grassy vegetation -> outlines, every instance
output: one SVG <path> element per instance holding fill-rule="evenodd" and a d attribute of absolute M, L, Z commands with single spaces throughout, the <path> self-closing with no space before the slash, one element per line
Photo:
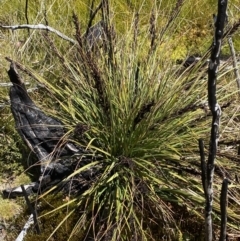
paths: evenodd
<path fill-rule="evenodd" d="M 198 138 L 203 138 L 208 144 L 211 118 L 207 106 L 207 79 L 206 68 L 203 64 L 209 54 L 193 69 L 182 70 L 180 66 L 175 66 L 175 60 L 191 53 L 205 53 L 212 40 L 212 13 L 217 11 L 211 7 L 216 6 L 215 1 L 177 1 L 157 1 L 153 3 L 147 0 L 143 2 L 137 1 L 111 1 L 111 11 L 107 18 L 115 27 L 115 34 L 112 33 L 91 53 L 79 43 L 74 46 L 52 34 L 45 35 L 37 30 L 20 30 L 12 32 L 2 30 L 1 73 L 3 83 L 8 81 L 5 71 L 9 64 L 3 60 L 4 56 L 9 56 L 26 67 L 26 72 L 21 74 L 31 87 L 40 82 L 44 87 L 30 94 L 43 110 L 61 120 L 69 131 L 69 138 L 78 144 L 100 156 L 102 160 L 91 163 L 88 167 L 95 167 L 100 174 L 89 182 L 90 188 L 80 195 L 68 194 L 68 198 L 52 193 L 41 198 L 40 218 L 43 233 L 38 240 L 79 240 L 86 236 L 101 240 L 177 240 L 197 239 L 204 233 L 203 220 L 204 198 L 200 177 L 200 159 L 198 149 Z M 46 23 L 71 37 L 80 37 L 76 30 L 79 26 L 72 19 L 73 9 L 79 18 L 82 34 L 86 28 L 90 6 L 89 1 L 61 1 L 29 1 L 28 20 L 31 24 Z M 229 175 L 231 182 L 229 194 L 230 200 L 228 230 L 230 234 L 239 234 L 239 200 L 237 176 L 239 169 L 236 145 L 232 144 L 231 148 L 221 144 L 217 159 L 214 204 L 214 219 L 216 236 L 219 225 L 219 197 L 221 182 L 224 175 Z M 222 68 L 219 75 L 218 94 L 219 103 L 223 108 L 221 136 L 221 142 L 235 141 L 239 140 L 238 128 L 239 124 L 238 98 L 235 81 L 232 71 Z M 4 164 L 1 170 L 10 174 L 22 170 L 19 164 L 22 158 L 29 159 L 22 147 L 21 141 L 14 130 L 14 123 L 8 107 L 1 109 L 2 137 L 0 157 Z M 11 25 L 26 23 L 24 2 L 3 1 L 0 13 L 2 23 Z M 229 19 L 231 23 L 240 16 L 236 1 L 231 1 Z M 8 97 L 6 90 L 0 89 L 1 101 L 6 101 Z M 88 126 L 87 131 L 76 134 L 76 126 Z M 83 167 L 67 179 L 76 177 L 87 168 Z M 32 230 L 26 240 L 37 240 Z M 22 227 L 24 215 L 19 218 L 18 228 Z M 95 21 L 103 17 L 99 11 Z M 236 42 L 238 52 L 240 43 Z"/>

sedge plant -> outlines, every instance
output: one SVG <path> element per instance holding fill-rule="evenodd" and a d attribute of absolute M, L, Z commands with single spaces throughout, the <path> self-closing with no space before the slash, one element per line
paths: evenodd
<path fill-rule="evenodd" d="M 39 213 L 39 220 L 49 217 L 49 223 L 54 213 L 66 212 L 64 217 L 52 228 L 46 240 L 57 237 L 59 230 L 74 216 L 75 223 L 71 222 L 71 227 L 66 228 L 67 236 L 61 237 L 65 240 L 161 240 L 176 240 L 180 237 L 194 237 L 194 233 L 201 236 L 203 219 L 204 195 L 201 185 L 201 175 L 198 148 L 198 138 L 208 138 L 210 118 L 207 103 L 207 71 L 205 63 L 209 53 L 196 65 L 186 69 L 171 61 L 171 47 L 166 44 L 173 35 L 176 21 L 182 5 L 176 5 L 171 21 L 165 25 L 164 31 L 158 31 L 155 20 L 157 11 L 152 11 L 148 26 L 140 29 L 139 24 L 140 13 L 136 13 L 128 30 L 122 36 L 114 28 L 114 21 L 108 1 L 103 1 L 99 12 L 102 22 L 103 35 L 90 47 L 83 36 L 76 14 L 73 18 L 76 34 L 76 44 L 63 53 L 57 47 L 48 35 L 44 36 L 46 43 L 51 47 L 50 54 L 57 64 L 53 64 L 50 75 L 55 81 L 43 77 L 25 65 L 24 70 L 46 87 L 42 90 L 47 98 L 45 103 L 55 110 L 52 114 L 63 122 L 69 133 L 64 137 L 85 149 L 92 161 L 78 168 L 58 185 L 40 196 L 37 200 L 43 200 L 54 193 L 63 183 L 70 183 L 67 191 L 68 201 L 43 214 Z M 226 71 L 222 70 L 222 88 L 218 88 L 219 101 L 225 106 L 235 95 L 231 92 L 234 80 L 226 82 Z M 231 193 L 233 202 L 229 213 L 230 227 L 237 231 L 236 221 L 239 217 L 237 211 L 236 184 Z M 216 192 L 214 204 L 214 217 L 219 222 L 218 190 L 222 175 L 218 175 L 219 181 L 215 183 Z M 224 170 L 226 163 L 224 159 L 218 158 L 219 169 Z M 85 171 L 93 170 L 89 178 L 83 178 Z M 222 125 L 229 123 L 229 117 L 223 116 Z M 235 109 L 229 109 L 229 115 L 234 112 L 236 116 Z M 29 240 L 35 236 L 30 234 L 25 240 Z M 238 168 L 234 163 L 229 164 Z"/>

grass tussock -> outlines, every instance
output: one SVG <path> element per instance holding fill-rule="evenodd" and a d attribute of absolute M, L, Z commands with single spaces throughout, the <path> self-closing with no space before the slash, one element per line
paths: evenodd
<path fill-rule="evenodd" d="M 177 41 L 170 38 L 180 30 L 176 29 L 181 11 L 185 11 L 184 1 L 179 1 L 170 8 L 168 17 L 162 20 L 160 29 L 158 23 L 162 9 L 161 4 L 150 10 L 146 25 L 142 24 L 146 17 L 142 12 L 143 7 L 132 16 L 132 21 L 125 29 L 124 35 L 113 25 L 116 20 L 108 1 L 104 0 L 95 17 L 102 20 L 103 35 L 90 47 L 82 32 L 88 33 L 91 23 L 84 32 L 76 14 L 73 18 L 76 44 L 72 45 L 55 42 L 53 36 L 35 33 L 33 38 L 38 37 L 38 44 L 34 45 L 31 38 L 28 43 L 32 54 L 36 54 L 36 47 L 41 50 L 38 56 L 39 62 L 27 65 L 26 52 L 19 56 L 19 67 L 26 78 L 33 79 L 43 86 L 32 94 L 43 110 L 61 120 L 68 130 L 68 138 L 88 151 L 94 160 L 80 168 L 64 180 L 76 185 L 69 189 L 66 202 L 58 202 L 54 206 L 49 201 L 48 211 L 39 214 L 39 221 L 43 220 L 45 227 L 50 223 L 47 237 L 43 230 L 44 240 L 60 240 L 58 233 L 65 229 L 64 241 L 88 238 L 95 240 L 169 240 L 195 239 L 204 233 L 203 220 L 204 195 L 201 184 L 200 159 L 198 148 L 198 138 L 208 140 L 211 120 L 209 113 L 207 99 L 207 70 L 204 64 L 208 56 L 208 52 L 196 66 L 186 69 L 175 65 L 171 58 L 175 53 Z M 239 139 L 235 127 L 239 125 L 239 116 L 237 104 L 236 82 L 230 72 L 222 68 L 219 75 L 218 92 L 218 100 L 223 110 L 221 135 L 222 145 L 217 156 L 214 203 L 214 220 L 217 231 L 220 221 L 219 196 L 222 178 L 228 174 L 232 182 L 229 193 L 230 200 L 228 223 L 229 233 L 238 234 L 239 206 L 238 183 L 235 178 L 239 170 L 238 159 L 233 148 L 228 152 L 225 143 Z M 82 185 L 79 176 L 89 169 L 95 171 L 95 175 L 85 181 L 85 189 L 77 190 Z M 43 203 L 51 191 L 39 198 Z M 58 215 L 56 226 L 52 225 L 52 218 L 56 219 L 54 215 Z"/>

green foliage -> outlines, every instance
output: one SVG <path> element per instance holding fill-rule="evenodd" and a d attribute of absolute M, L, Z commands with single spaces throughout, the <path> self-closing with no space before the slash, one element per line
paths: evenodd
<path fill-rule="evenodd" d="M 14 57 L 23 63 L 28 73 L 45 87 L 31 95 L 45 112 L 54 116 L 61 120 L 69 131 L 68 138 L 85 148 L 92 151 L 92 155 L 101 157 L 101 161 L 96 161 L 77 170 L 66 180 L 71 180 L 90 167 L 98 170 L 98 175 L 88 183 L 90 187 L 80 195 L 69 194 L 70 202 L 62 203 L 62 197 L 45 194 L 40 200 L 52 198 L 50 211 L 44 204 L 40 212 L 40 219 L 43 229 L 42 240 L 79 240 L 86 236 L 91 236 L 98 240 L 149 240 L 162 240 L 163 236 L 170 240 L 179 240 L 201 234 L 200 226 L 203 216 L 204 200 L 200 177 L 200 165 L 197 140 L 201 137 L 208 140 L 210 120 L 207 107 L 207 72 L 203 64 L 208 55 L 195 68 L 184 70 L 179 66 L 175 66 L 172 60 L 184 56 L 189 52 L 196 51 L 204 52 L 213 37 L 209 34 L 212 27 L 207 28 L 208 18 L 200 18 L 203 13 L 197 11 L 202 3 L 210 12 L 211 8 L 207 8 L 207 2 L 196 2 L 189 7 L 190 1 L 179 7 L 175 15 L 170 15 L 176 5 L 163 1 L 155 6 L 151 15 L 152 6 L 146 1 L 142 5 L 135 7 L 138 1 L 131 2 L 131 9 L 119 15 L 119 9 L 126 9 L 127 2 L 118 1 L 112 13 L 113 17 L 107 16 L 108 20 L 116 25 L 116 33 L 108 35 L 106 40 L 92 52 L 78 45 L 72 46 L 54 36 L 40 36 L 39 32 L 32 32 L 26 45 L 16 52 Z M 77 3 L 62 1 L 53 1 L 46 6 L 49 25 L 57 28 L 61 25 L 61 31 L 72 36 L 76 34 L 70 16 L 73 5 L 78 15 L 83 2 Z M 223 68 L 219 74 L 218 92 L 220 105 L 225 105 L 236 98 L 233 92 L 236 83 L 229 78 Z M 239 218 L 236 188 L 233 184 L 230 196 L 233 202 L 229 211 L 229 227 L 237 233 L 236 223 Z M 29 5 L 29 18 L 31 23 L 44 22 L 43 9 L 38 16 L 36 5 Z M 233 105 L 222 118 L 222 125 L 230 129 L 230 117 L 238 118 L 237 108 Z M 214 198 L 214 213 L 218 226 L 219 222 L 219 209 L 218 200 L 221 175 L 216 178 L 216 194 Z M 239 171 L 237 164 L 219 156 L 217 165 L 221 168 L 232 168 Z M 139 21 L 134 17 L 133 10 L 139 9 Z M 225 140 L 231 139 L 228 132 L 222 131 Z M 31 240 L 35 237 L 31 232 L 26 240 Z M 78 126 L 85 127 L 83 131 L 78 130 Z M 83 22 L 82 26 L 86 26 L 86 21 L 79 19 Z M 99 13 L 96 20 L 102 17 Z M 20 38 L 20 33 L 14 37 Z"/>
<path fill-rule="evenodd" d="M 97 168 L 99 173 L 91 183 L 90 188 L 79 196 L 71 196 L 71 204 L 74 204 L 62 221 L 55 228 L 49 238 L 57 234 L 61 226 L 75 213 L 80 213 L 78 220 L 68 236 L 69 240 L 75 237 L 82 237 L 84 229 L 86 236 L 94 236 L 97 240 L 101 240 L 105 237 L 109 240 L 128 240 L 133 235 L 136 240 L 159 240 L 165 235 L 171 240 L 179 238 L 179 232 L 186 223 L 192 223 L 183 231 L 183 235 L 190 233 L 190 228 L 197 225 L 201 220 L 204 201 L 200 178 L 194 174 L 194 167 L 199 168 L 199 160 L 197 141 L 199 137 L 208 138 L 210 122 L 204 110 L 204 106 L 207 99 L 206 89 L 206 72 L 200 64 L 194 69 L 183 72 L 170 61 L 166 61 L 166 54 L 161 45 L 166 46 L 166 42 L 155 43 L 161 47 L 155 49 L 147 30 L 134 38 L 134 26 L 123 37 L 117 35 L 114 40 L 110 38 L 99 47 L 91 54 L 83 48 L 76 46 L 76 50 L 66 51 L 64 55 L 58 50 L 58 56 L 63 64 L 55 62 L 57 82 L 45 80 L 30 68 L 26 69 L 38 80 L 45 85 L 50 94 L 58 103 L 58 111 L 56 117 L 60 118 L 69 130 L 69 135 L 76 132 L 76 125 L 87 126 L 87 131 L 79 134 L 75 141 L 80 145 L 93 151 L 95 155 L 101 156 L 103 160 L 94 162 L 78 170 L 66 179 L 70 180 L 88 168 Z M 227 97 L 232 95 L 224 88 L 219 88 L 220 102 L 225 103 Z M 61 208 L 65 209 L 66 205 L 62 205 L 49 212 L 49 219 L 53 213 L 59 213 Z M 214 210 L 217 216 L 219 212 L 218 199 L 216 194 Z M 176 222 L 180 214 L 184 220 L 178 228 Z M 229 217 L 233 220 L 239 217 L 235 212 Z M 221 79 L 220 85 L 225 82 L 224 73 Z M 223 119 L 223 125 L 229 120 Z M 142 35 L 147 36 L 143 40 Z M 72 51 L 78 54 L 72 55 Z"/>

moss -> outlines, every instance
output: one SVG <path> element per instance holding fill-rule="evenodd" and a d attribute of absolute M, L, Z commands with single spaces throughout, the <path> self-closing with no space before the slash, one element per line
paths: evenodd
<path fill-rule="evenodd" d="M 24 240 L 27 241 L 43 240 L 47 240 L 52 233 L 60 222 L 65 218 L 68 213 L 74 206 L 70 205 L 69 206 L 54 212 L 51 214 L 39 218 L 39 222 L 40 226 L 41 234 L 37 235 L 33 226 L 29 229 L 26 236 Z M 66 202 L 67 198 L 66 200 L 61 192 L 57 194 L 51 194 L 44 198 L 39 202 L 39 206 L 38 215 L 41 216 L 53 210 Z M 75 212 L 74 214 L 70 216 L 67 220 L 55 233 L 50 240 L 55 241 L 65 241 L 70 234 L 79 217 L 79 212 Z M 22 228 L 27 220 L 29 216 L 29 210 L 26 209 L 21 215 L 20 214 L 12 225 L 15 227 L 14 234 L 16 237 L 20 233 Z M 71 241 L 79 241 L 79 239 L 82 234 L 80 233 L 76 236 L 72 237 Z M 8 235 L 13 237 L 13 233 Z"/>
<path fill-rule="evenodd" d="M 14 200 L 2 199 L 0 196 L 0 217 L 5 221 L 7 221 L 15 217 L 20 213 L 22 209 L 20 205 Z"/>
<path fill-rule="evenodd" d="M 14 181 L 14 186 L 19 186 L 23 184 L 29 184 L 31 181 L 30 177 L 24 173 L 21 173 L 19 176 L 18 175 Z"/>

